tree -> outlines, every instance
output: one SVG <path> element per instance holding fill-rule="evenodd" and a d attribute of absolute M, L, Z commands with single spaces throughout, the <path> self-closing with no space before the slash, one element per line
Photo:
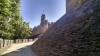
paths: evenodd
<path fill-rule="evenodd" d="M 23 19 L 21 15 L 20 14 L 20 0 L 0 0 L 0 38 L 7 39 L 13 39 L 24 38 L 25 36 L 25 38 L 30 35 L 31 31 L 30 27 L 29 29 L 29 24 L 25 22 L 23 22 Z"/>

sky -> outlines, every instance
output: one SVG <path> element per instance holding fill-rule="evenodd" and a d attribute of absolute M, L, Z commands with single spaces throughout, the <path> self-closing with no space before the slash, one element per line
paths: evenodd
<path fill-rule="evenodd" d="M 46 19 L 50 22 L 56 22 L 59 18 L 65 14 L 65 0 L 21 0 L 21 9 L 20 7 L 22 18 L 23 16 L 23 20 L 26 22 L 29 22 L 29 26 L 32 28 L 34 28 L 34 26 L 38 26 L 40 24 L 41 16 L 44 10 L 44 14 L 46 15 Z"/>

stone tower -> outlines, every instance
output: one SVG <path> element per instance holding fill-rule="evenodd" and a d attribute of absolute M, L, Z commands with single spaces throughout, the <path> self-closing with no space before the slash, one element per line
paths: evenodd
<path fill-rule="evenodd" d="M 48 28 L 48 20 L 46 20 L 46 17 L 44 13 L 42 13 L 41 18 L 41 23 L 40 24 L 42 33 L 45 33 Z"/>
<path fill-rule="evenodd" d="M 45 14 L 42 13 L 41 17 L 41 21 L 40 25 L 43 26 L 45 22 L 46 18 L 45 20 Z"/>
<path fill-rule="evenodd" d="M 48 20 L 46 20 L 46 17 L 44 13 L 42 13 L 41 18 L 40 26 L 39 24 L 36 28 L 35 26 L 33 30 L 33 35 L 38 34 L 45 33 L 47 29 L 53 25 L 52 23 L 48 22 Z"/>
<path fill-rule="evenodd" d="M 48 27 L 48 19 L 47 21 L 44 13 L 42 13 L 41 18 L 41 23 L 39 24 L 43 27 L 45 28 L 43 29 L 47 29 Z"/>

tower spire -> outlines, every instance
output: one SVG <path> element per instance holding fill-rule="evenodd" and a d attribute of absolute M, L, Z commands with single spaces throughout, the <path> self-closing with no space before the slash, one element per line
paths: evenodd
<path fill-rule="evenodd" d="M 45 18 L 44 9 L 41 16 L 41 21 L 40 25 L 43 26 L 43 24 L 44 24 L 46 19 Z"/>
<path fill-rule="evenodd" d="M 43 9 L 43 11 L 41 17 L 45 19 L 45 14 Z"/>
<path fill-rule="evenodd" d="M 42 13 L 44 14 L 44 9 Z"/>

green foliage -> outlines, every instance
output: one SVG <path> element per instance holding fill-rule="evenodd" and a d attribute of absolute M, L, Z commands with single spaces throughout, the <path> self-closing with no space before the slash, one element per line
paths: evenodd
<path fill-rule="evenodd" d="M 29 24 L 25 22 L 23 22 L 22 17 L 20 14 L 20 0 L 0 0 L 0 38 L 7 39 L 12 39 L 25 38 L 29 36 L 30 36 L 31 32 L 31 29 L 29 28 Z"/>

